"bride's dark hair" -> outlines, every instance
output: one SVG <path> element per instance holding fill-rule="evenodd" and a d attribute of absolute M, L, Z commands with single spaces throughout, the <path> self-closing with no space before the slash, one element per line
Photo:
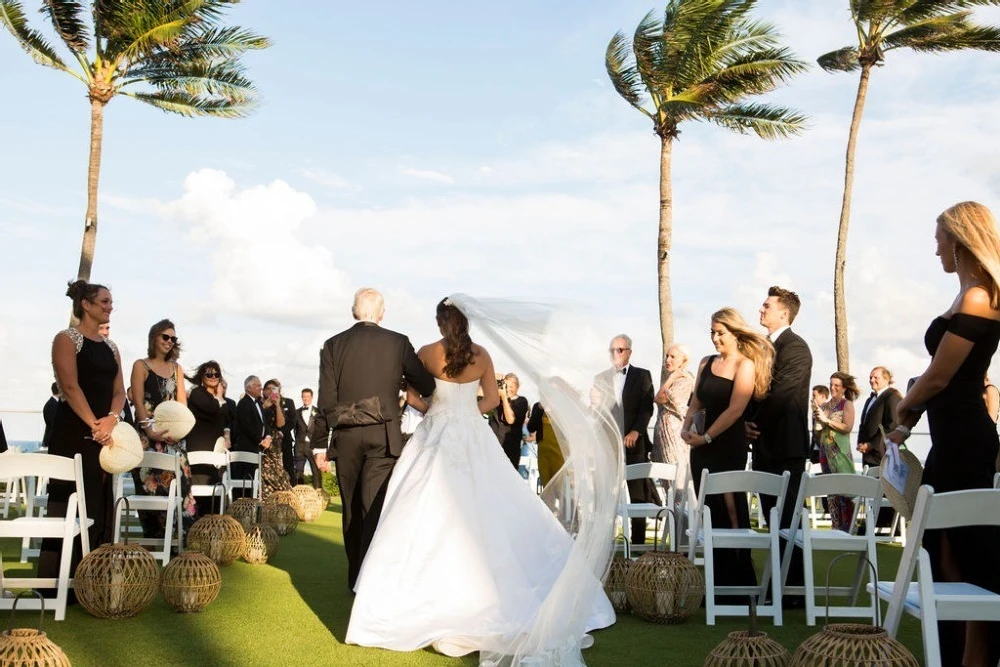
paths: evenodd
<path fill-rule="evenodd" d="M 446 363 L 444 369 L 444 374 L 449 377 L 457 377 L 470 365 L 474 362 L 473 344 L 469 332 L 469 322 L 465 315 L 446 298 L 437 304 L 436 315 L 437 322 L 442 331 Z"/>

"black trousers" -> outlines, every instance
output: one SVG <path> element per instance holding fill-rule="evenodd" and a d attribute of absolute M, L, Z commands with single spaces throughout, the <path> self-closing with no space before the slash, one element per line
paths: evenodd
<path fill-rule="evenodd" d="M 787 471 L 791 473 L 782 509 L 781 528 L 786 528 L 790 527 L 800 486 L 806 463 L 808 459 L 804 457 L 778 458 L 766 458 L 755 453 L 752 460 L 752 470 L 780 475 Z M 794 546 L 794 552 L 790 562 L 788 578 L 786 583 L 790 586 L 804 586 L 803 554 L 800 548 Z M 770 516 L 770 510 L 777 504 L 777 499 L 773 496 L 761 496 L 760 501 L 766 518 Z M 780 541 L 783 559 L 786 542 Z"/>
<path fill-rule="evenodd" d="M 348 587 L 353 590 L 364 559 L 378 523 L 389 479 L 397 459 L 389 451 L 384 424 L 339 430 L 335 433 L 337 450 L 336 473 L 343 505 L 342 516 L 344 541 L 348 562 Z"/>
<path fill-rule="evenodd" d="M 295 460 L 295 450 L 292 438 L 290 434 L 286 434 L 282 442 L 282 463 L 290 481 L 294 484 L 296 479 Z"/>

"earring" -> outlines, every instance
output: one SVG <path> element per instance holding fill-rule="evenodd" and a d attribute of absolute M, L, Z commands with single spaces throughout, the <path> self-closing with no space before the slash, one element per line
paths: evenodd
<path fill-rule="evenodd" d="M 953 247 L 953 260 L 956 273 L 959 269 L 958 246 L 957 242 Z"/>

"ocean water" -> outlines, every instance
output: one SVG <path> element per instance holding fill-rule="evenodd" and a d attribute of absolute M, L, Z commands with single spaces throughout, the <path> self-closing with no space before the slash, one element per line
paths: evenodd
<path fill-rule="evenodd" d="M 24 453 L 35 452 L 40 449 L 40 442 L 36 441 L 18 440 L 8 440 L 8 448 L 19 448 Z"/>

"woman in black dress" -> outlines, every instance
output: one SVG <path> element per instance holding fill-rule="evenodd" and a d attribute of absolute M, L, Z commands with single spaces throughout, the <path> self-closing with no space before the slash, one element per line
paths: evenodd
<path fill-rule="evenodd" d="M 211 360 L 200 365 L 193 378 L 187 378 L 195 385 L 187 398 L 189 408 L 197 421 L 186 439 L 186 452 L 204 451 L 211 452 L 215 450 L 217 442 L 222 439 L 226 449 L 230 448 L 228 407 L 224 395 L 221 368 L 217 361 Z M 221 482 L 221 471 L 213 465 L 191 465 L 191 483 L 195 485 L 214 484 Z M 218 513 L 218 506 L 213 510 L 211 497 L 199 496 L 196 500 L 199 515 Z"/>
<path fill-rule="evenodd" d="M 101 447 L 111 444 L 111 431 L 117 423 L 125 402 L 125 392 L 119 353 L 114 343 L 100 335 L 97 327 L 109 321 L 112 310 L 112 296 L 107 288 L 80 280 L 70 284 L 67 294 L 73 301 L 73 314 L 79 321 L 78 326 L 59 332 L 53 341 L 52 360 L 56 381 L 64 398 L 57 407 L 50 435 L 49 454 L 71 458 L 81 453 L 87 517 L 95 521 L 89 532 L 90 549 L 112 541 L 113 516 L 112 511 L 113 492 L 110 475 L 101 468 L 99 458 Z M 69 496 L 76 490 L 73 481 L 50 480 L 48 487 L 47 517 L 62 517 L 66 515 Z M 43 578 L 57 578 L 62 540 L 45 538 L 42 543 L 37 576 Z M 83 553 L 78 538 L 74 543 L 71 578 Z"/>
<path fill-rule="evenodd" d="M 265 500 L 276 491 L 286 491 L 291 490 L 291 483 L 283 464 L 282 445 L 284 437 L 285 414 L 281 404 L 280 386 L 276 380 L 269 380 L 265 385 L 263 391 L 264 399 L 262 406 L 265 426 L 270 437 L 269 443 L 261 454 L 261 470 L 262 495 Z"/>
<path fill-rule="evenodd" d="M 718 354 L 703 359 L 700 363 L 694 391 L 682 428 L 682 437 L 691 447 L 691 473 L 696 492 L 700 492 L 702 472 L 707 469 L 711 472 L 740 471 L 746 469 L 747 449 L 743 414 L 751 398 L 760 399 L 766 395 L 770 383 L 774 349 L 765 337 L 753 331 L 739 313 L 730 307 L 714 313 L 711 319 L 711 338 Z M 715 578 L 717 586 L 755 586 L 757 581 L 749 549 L 722 549 L 715 553 Z M 715 526 L 734 528 L 750 528 L 750 520 L 746 494 L 712 495 L 706 499 Z M 703 436 L 690 431 L 694 417 L 701 409 L 705 409 L 705 427 Z M 746 599 L 741 596 L 719 598 L 721 604 L 740 604 Z"/>
<path fill-rule="evenodd" d="M 926 460 L 922 483 L 932 485 L 937 493 L 976 488 L 991 488 L 1000 441 L 983 399 L 983 379 L 1000 341 L 1000 237 L 995 220 L 988 208 L 975 202 L 962 202 L 939 215 L 935 235 L 938 255 L 945 273 L 956 273 L 959 280 L 959 292 L 945 313 L 932 321 L 925 335 L 925 345 L 933 360 L 897 407 L 899 427 L 887 437 L 897 444 L 903 442 L 919 419 L 918 406 L 925 405 L 932 444 Z M 923 543 L 930 556 L 936 581 L 964 581 L 1000 593 L 1000 528 L 971 527 L 962 529 L 926 532 Z M 1000 659 L 1000 635 L 996 624 L 945 622 L 939 624 L 942 665 L 996 665 Z"/>

